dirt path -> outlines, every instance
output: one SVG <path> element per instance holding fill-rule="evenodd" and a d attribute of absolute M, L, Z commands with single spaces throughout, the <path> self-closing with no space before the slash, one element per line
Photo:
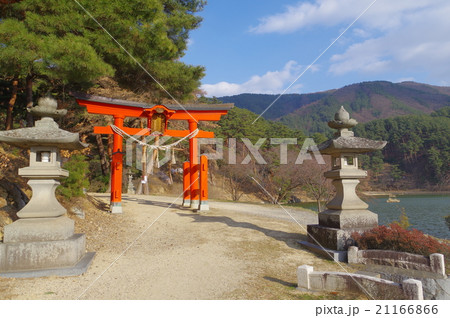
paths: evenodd
<path fill-rule="evenodd" d="M 168 207 L 176 198 L 149 196 L 125 196 L 124 201 L 124 215 L 113 215 L 85 205 L 86 219 L 76 219 L 77 232 L 87 233 L 88 251 L 96 251 L 97 255 L 87 273 L 78 277 L 53 277 L 29 279 L 0 279 L 0 299 L 220 299 L 295 299 L 312 297 L 295 291 L 297 266 L 307 264 L 318 270 L 342 270 L 337 264 L 318 257 L 300 248 L 295 241 L 305 239 L 305 231 L 278 207 L 220 202 L 210 202 L 211 211 L 199 213 L 179 207 L 181 200 Z M 293 209 L 289 209 L 299 223 L 305 224 L 317 218 L 314 213 Z M 96 206 L 101 209 L 108 200 L 108 195 L 96 194 Z M 346 298 L 346 295 L 326 294 L 326 299 Z"/>

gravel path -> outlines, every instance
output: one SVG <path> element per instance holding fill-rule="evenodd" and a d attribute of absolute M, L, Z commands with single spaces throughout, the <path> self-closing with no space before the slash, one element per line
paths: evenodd
<path fill-rule="evenodd" d="M 305 264 L 312 265 L 317 270 L 341 270 L 338 265 L 318 257 L 300 248 L 296 241 L 305 239 L 305 230 L 278 206 L 270 206 L 210 201 L 211 210 L 199 213 L 180 207 L 181 200 L 170 197 L 124 195 L 124 214 L 114 215 L 101 210 L 109 200 L 106 194 L 93 194 L 96 209 L 91 205 L 80 206 L 86 213 L 86 219 L 76 219 L 76 232 L 87 234 L 87 250 L 97 252 L 96 256 L 87 273 L 78 277 L 52 277 L 29 279 L 0 279 L 0 299 L 7 299 L 297 299 L 301 293 L 295 290 L 297 266 Z M 300 224 L 314 223 L 318 220 L 315 213 L 289 207 L 290 212 Z"/>
<path fill-rule="evenodd" d="M 261 204 L 250 203 L 230 202 L 209 200 L 210 209 L 215 210 L 221 210 L 224 214 L 228 211 L 255 215 L 258 216 L 283 220 L 298 223 L 302 225 L 313 224 L 318 224 L 318 218 L 317 213 L 300 208 L 288 206 Z M 138 200 L 150 202 L 155 205 L 168 206 L 172 204 L 174 208 L 182 204 L 182 199 L 180 198 L 165 196 L 145 196 L 145 200 L 142 196 L 128 195 L 124 195 L 124 199 L 133 201 Z"/>
<path fill-rule="evenodd" d="M 214 201 L 209 204 L 213 208 L 220 209 L 226 211 L 234 211 L 242 213 L 246 213 L 265 217 L 278 219 L 283 220 L 290 222 L 294 222 L 298 223 L 302 225 L 313 224 L 318 224 L 318 218 L 317 214 L 311 211 L 306 210 L 299 208 L 287 206 L 272 205 L 252 204 L 229 202 L 222 202 Z"/>

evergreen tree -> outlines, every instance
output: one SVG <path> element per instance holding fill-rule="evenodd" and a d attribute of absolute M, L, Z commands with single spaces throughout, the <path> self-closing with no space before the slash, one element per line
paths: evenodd
<path fill-rule="evenodd" d="M 33 91 L 40 88 L 47 90 L 63 85 L 88 84 L 101 75 L 114 75 L 123 84 L 135 90 L 149 90 L 155 93 L 155 99 L 170 98 L 166 91 L 176 98 L 186 98 L 198 85 L 204 71 L 203 67 L 187 65 L 178 61 L 186 50 L 189 31 L 198 27 L 201 20 L 196 14 L 206 3 L 201 0 L 131 0 L 126 2 L 120 1 L 101 0 L 93 1 L 81 0 L 77 2 L 68 0 L 24 0 L 0 2 L 0 75 L 3 79 L 18 80 L 26 87 L 27 107 L 31 107 Z"/>
<path fill-rule="evenodd" d="M 392 178 L 399 180 L 404 172 L 413 173 L 416 178 L 417 185 L 422 188 L 426 183 L 445 186 L 450 177 L 450 119 L 448 115 L 450 107 L 447 106 L 429 115 L 415 115 L 401 116 L 393 118 L 376 120 L 363 124 L 357 125 L 354 129 L 356 135 L 370 139 L 387 140 L 388 143 L 383 152 L 376 152 L 368 156 L 362 156 L 364 166 L 376 173 L 380 172 L 383 156 L 386 162 L 392 164 Z"/>

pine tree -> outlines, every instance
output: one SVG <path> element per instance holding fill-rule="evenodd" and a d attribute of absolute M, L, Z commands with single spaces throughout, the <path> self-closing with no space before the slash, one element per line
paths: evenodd
<path fill-rule="evenodd" d="M 27 107 L 32 107 L 33 91 L 40 89 L 46 91 L 65 85 L 82 85 L 91 84 L 94 79 L 104 75 L 115 75 L 116 79 L 135 90 L 149 90 L 156 93 L 155 98 L 170 98 L 166 91 L 176 98 L 185 98 L 198 87 L 204 74 L 204 67 L 187 65 L 179 61 L 186 49 L 189 32 L 199 26 L 201 18 L 195 15 L 206 3 L 201 0 L 132 0 L 125 2 L 121 1 L 101 0 L 92 1 L 84 0 L 75 1 L 67 0 L 24 0 L 0 2 L 0 78 L 19 81 L 26 89 Z"/>

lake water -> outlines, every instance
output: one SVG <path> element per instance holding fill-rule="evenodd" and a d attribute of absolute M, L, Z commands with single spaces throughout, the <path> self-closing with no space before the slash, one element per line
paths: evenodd
<path fill-rule="evenodd" d="M 397 203 L 386 203 L 387 197 L 372 197 L 363 200 L 369 204 L 369 209 L 379 215 L 379 225 L 385 225 L 394 221 L 398 221 L 403 207 L 413 228 L 415 228 L 425 233 L 439 238 L 450 239 L 450 231 L 445 220 L 445 216 L 450 215 L 450 195 L 404 195 L 396 197 L 401 201 Z M 318 210 L 315 204 L 302 204 L 301 206 L 314 210 Z"/>
<path fill-rule="evenodd" d="M 450 239 L 450 231 L 445 221 L 445 216 L 450 215 L 450 196 L 446 195 L 404 195 L 396 197 L 401 202 L 387 203 L 387 197 L 381 197 L 368 199 L 364 200 L 369 204 L 369 210 L 377 213 L 379 217 L 379 224 L 388 224 L 399 219 L 403 207 L 413 228 L 415 228 L 427 234 L 446 239 Z"/>

